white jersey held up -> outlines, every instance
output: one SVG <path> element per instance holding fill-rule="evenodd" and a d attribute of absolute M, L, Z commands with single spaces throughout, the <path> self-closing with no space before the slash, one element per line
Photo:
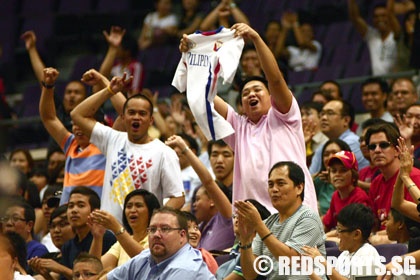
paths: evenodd
<path fill-rule="evenodd" d="M 203 32 L 197 32 L 188 36 L 191 45 L 188 52 L 183 53 L 172 82 L 172 85 L 182 92 L 186 91 L 188 103 L 196 121 L 202 130 L 207 139 L 219 140 L 228 136 L 234 133 L 232 126 L 219 114 L 215 111 L 213 102 L 217 92 L 217 80 L 219 76 L 223 77 L 224 81 L 231 83 L 233 79 L 238 66 L 244 44 L 242 37 L 234 37 L 234 30 L 221 27 L 215 31 Z"/>

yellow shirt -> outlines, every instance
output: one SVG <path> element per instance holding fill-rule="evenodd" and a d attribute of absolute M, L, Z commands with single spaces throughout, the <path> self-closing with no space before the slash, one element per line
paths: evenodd
<path fill-rule="evenodd" d="M 108 250 L 107 255 L 108 253 L 114 256 L 118 259 L 118 263 L 117 266 L 119 266 L 125 263 L 129 260 L 131 259 L 131 258 L 122 247 L 118 241 Z M 144 248 L 148 248 L 148 235 L 146 235 L 146 237 L 138 243 Z"/>

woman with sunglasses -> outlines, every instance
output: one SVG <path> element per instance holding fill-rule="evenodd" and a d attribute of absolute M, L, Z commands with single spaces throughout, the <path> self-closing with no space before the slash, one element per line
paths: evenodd
<path fill-rule="evenodd" d="M 144 189 L 137 189 L 126 195 L 123 208 L 123 227 L 114 216 L 107 212 L 102 210 L 96 210 L 90 214 L 90 219 L 92 226 L 92 230 L 93 240 L 91 245 L 90 254 L 96 256 L 101 259 L 104 269 L 109 270 L 121 265 L 148 247 L 148 237 L 147 228 L 154 210 L 160 208 L 160 204 L 155 195 Z M 110 248 L 108 252 L 101 256 L 102 248 L 102 240 L 105 229 L 111 230 L 115 235 L 118 241 Z"/>

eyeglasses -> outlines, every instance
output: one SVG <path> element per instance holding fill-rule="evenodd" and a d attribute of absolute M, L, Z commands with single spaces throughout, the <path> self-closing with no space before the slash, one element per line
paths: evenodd
<path fill-rule="evenodd" d="M 356 229 L 344 229 L 337 227 L 336 230 L 337 233 L 342 233 L 351 232 L 355 230 Z"/>
<path fill-rule="evenodd" d="M 165 235 L 172 231 L 177 230 L 182 230 L 182 228 L 174 228 L 163 226 L 165 227 L 148 227 L 147 230 L 148 234 L 154 234 L 158 231 L 163 235 Z"/>
<path fill-rule="evenodd" d="M 73 274 L 72 279 L 75 280 L 80 279 L 80 277 L 83 279 L 87 279 L 92 277 L 98 275 L 97 273 L 87 272 L 75 272 L 77 273 Z"/>
<path fill-rule="evenodd" d="M 27 220 L 23 218 L 19 218 L 21 217 L 15 215 L 11 216 L 7 216 L 9 215 L 5 216 L 1 218 L 0 219 L 1 222 L 4 223 L 8 222 L 10 220 L 13 222 L 11 223 L 16 223 L 20 221 L 25 221 Z"/>
<path fill-rule="evenodd" d="M 391 143 L 389 142 L 384 141 L 382 142 L 370 144 L 367 146 L 369 150 L 374 151 L 377 147 L 378 145 L 381 149 L 385 149 L 391 146 Z"/>
<path fill-rule="evenodd" d="M 329 117 L 340 114 L 331 110 L 327 110 L 325 111 L 321 111 L 319 114 L 320 117 L 323 117 L 325 115 Z"/>

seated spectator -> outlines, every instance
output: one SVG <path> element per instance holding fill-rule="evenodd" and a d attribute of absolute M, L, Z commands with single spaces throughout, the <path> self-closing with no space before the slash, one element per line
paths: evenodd
<path fill-rule="evenodd" d="M 368 129 L 373 126 L 378 124 L 387 123 L 383 119 L 373 118 L 367 120 L 362 123 L 361 127 L 362 129 L 359 140 L 360 144 L 360 149 L 364 157 L 369 161 L 370 165 L 360 169 L 359 174 L 358 186 L 365 190 L 368 193 L 370 188 L 371 183 L 374 179 L 380 172 L 378 167 L 374 165 L 371 159 L 369 150 L 367 146 L 365 136 Z"/>
<path fill-rule="evenodd" d="M 239 243 L 235 243 L 231 250 L 229 254 L 231 259 L 221 265 L 218 269 L 216 273 L 216 279 L 238 279 L 238 277 L 243 280 L 243 275 L 240 260 L 240 252 Z M 267 219 L 271 214 L 267 209 L 267 208 L 257 201 L 253 199 L 244 200 L 253 204 L 257 210 L 262 220 Z M 238 215 L 234 213 L 233 218 L 234 231 L 237 241 L 240 237 L 240 233 L 238 227 Z M 259 277 L 255 278 L 259 280 Z"/>
<path fill-rule="evenodd" d="M 375 76 L 388 74 L 394 71 L 397 61 L 397 44 L 395 38 L 399 36 L 400 30 L 399 22 L 392 10 L 390 12 L 384 4 L 378 4 L 374 6 L 373 13 L 373 26 L 368 25 L 365 19 L 362 18 L 356 0 L 348 0 L 348 7 L 349 17 L 356 29 L 367 43 L 370 55 L 370 58 L 372 73 Z"/>
<path fill-rule="evenodd" d="M 19 169 L 28 178 L 28 180 L 31 175 L 32 170 L 34 167 L 34 161 L 32 156 L 29 151 L 30 150 L 24 149 L 16 149 L 11 152 L 9 157 L 10 165 Z"/>
<path fill-rule="evenodd" d="M 209 251 L 216 250 L 223 250 L 232 246 L 235 238 L 233 233 L 232 212 L 232 206 L 227 197 L 218 186 L 207 169 L 187 145 L 181 137 L 177 136 L 171 136 L 165 143 L 170 146 L 178 149 L 182 151 L 199 177 L 203 185 L 197 191 L 193 205 L 194 212 L 199 222 L 199 227 L 202 235 L 200 240 L 199 247 Z"/>
<path fill-rule="evenodd" d="M 9 206 L 1 220 L 3 227 L 3 232 L 16 232 L 25 240 L 27 253 L 27 260 L 31 259 L 32 257 L 41 256 L 49 252 L 44 245 L 37 241 L 33 237 L 33 228 L 36 220 L 35 216 L 35 212 L 34 208 L 24 201 L 20 199 L 15 199 Z M 25 267 L 26 270 L 26 264 Z"/>
<path fill-rule="evenodd" d="M 127 279 L 159 279 L 208 280 L 215 279 L 204 262 L 201 253 L 197 250 L 192 248 L 188 241 L 188 228 L 187 221 L 180 211 L 167 207 L 163 207 L 153 212 L 148 230 L 149 236 L 149 245 L 150 249 L 145 250 L 126 263 L 114 269 L 100 280 Z"/>
<path fill-rule="evenodd" d="M 344 207 L 350 204 L 357 203 L 363 204 L 371 208 L 371 202 L 366 192 L 357 186 L 358 178 L 358 164 L 356 159 L 354 153 L 347 151 L 340 151 L 332 156 L 328 161 L 329 171 L 329 180 L 336 190 L 332 195 L 330 207 L 322 220 L 324 225 L 325 232 L 328 232 L 337 226 L 337 216 Z"/>
<path fill-rule="evenodd" d="M 49 233 L 53 246 L 59 249 L 59 251 L 48 253 L 40 257 L 36 257 L 29 260 L 28 264 L 32 270 L 34 275 L 38 274 L 46 279 L 59 279 L 59 277 L 62 272 L 67 270 L 67 268 L 61 264 L 62 257 L 61 248 L 66 242 L 74 238 L 74 233 L 67 217 L 67 205 L 61 205 L 52 212 L 49 225 Z M 48 202 L 58 206 L 59 202 L 59 199 L 54 202 L 51 201 L 55 198 L 50 198 Z"/>
<path fill-rule="evenodd" d="M 149 247 L 147 232 L 147 228 L 149 224 L 151 216 L 154 210 L 160 208 L 160 204 L 155 195 L 144 189 L 138 189 L 129 193 L 125 199 L 123 209 L 123 226 L 119 223 L 117 219 L 105 211 L 101 210 L 96 210 L 91 213 L 90 217 L 92 222 L 101 226 L 102 230 L 96 230 L 92 231 L 93 235 L 93 240 L 90 251 L 91 254 L 100 258 L 103 265 L 106 270 L 111 270 L 123 264 Z M 115 235 L 117 241 L 103 256 L 102 253 L 103 236 L 105 229 L 111 230 Z"/>
<path fill-rule="evenodd" d="M 287 12 L 282 15 L 282 26 L 284 30 L 283 32 L 288 32 L 288 30 L 293 29 L 295 37 L 297 42 L 297 46 L 285 46 L 285 38 L 280 44 L 280 55 L 287 58 L 288 66 L 294 71 L 313 70 L 317 68 L 322 54 L 322 47 L 320 43 L 314 39 L 314 33 L 312 25 L 308 23 L 303 23 L 300 26 L 297 13 Z"/>
<path fill-rule="evenodd" d="M 287 257 L 298 256 L 303 253 L 302 247 L 306 245 L 318 248 L 325 257 L 324 230 L 323 232 L 322 223 L 317 213 L 309 207 L 302 204 L 304 197 L 304 193 L 305 177 L 302 168 L 293 162 L 278 162 L 271 169 L 268 175 L 268 190 L 273 206 L 279 212 L 272 215 L 263 221 L 260 216 L 256 208 L 250 202 L 238 201 L 234 202 L 239 218 L 238 223 L 241 254 L 241 261 L 242 271 L 245 279 L 254 279 L 259 275 L 253 268 L 262 264 L 260 263 L 255 263 L 257 257 L 263 255 L 270 258 L 272 262 L 266 261 L 264 265 L 270 273 L 266 275 L 268 278 L 273 277 L 279 272 L 279 267 L 278 256 L 285 256 Z M 258 234 L 254 239 L 255 231 Z"/>
<path fill-rule="evenodd" d="M 393 198 L 392 191 L 396 182 L 399 178 L 398 174 L 402 167 L 400 160 L 401 149 L 400 144 L 400 135 L 398 130 L 394 124 L 388 123 L 375 125 L 369 128 L 366 133 L 365 138 L 373 164 L 382 172 L 372 181 L 369 194 L 373 204 L 372 208 L 377 220 L 377 225 L 381 231 L 371 238 L 371 242 L 378 244 L 386 242 L 386 240 L 377 242 L 376 239 L 382 236 L 386 237 L 385 229 L 385 225 L 380 223 L 384 222 L 388 214 L 391 207 L 391 202 Z M 420 184 L 420 170 L 416 168 L 410 168 L 409 177 L 413 180 L 415 184 Z M 408 189 L 404 191 L 404 199 L 412 201 L 417 201 L 411 197 Z M 407 215 L 397 207 L 392 206 L 403 214 Z"/>
<path fill-rule="evenodd" d="M 354 109 L 351 104 L 343 100 L 332 100 L 325 104 L 320 114 L 321 120 L 321 131 L 330 139 L 340 139 L 346 142 L 350 147 L 352 151 L 356 156 L 359 167 L 362 168 L 369 165 L 369 163 L 363 156 L 360 150 L 359 137 L 351 129 L 354 123 Z M 312 174 L 319 172 L 321 167 L 322 159 L 321 152 L 323 145 L 320 145 L 314 154 L 311 163 L 309 170 Z"/>
<path fill-rule="evenodd" d="M 322 82 L 319 88 L 320 90 L 325 92 L 326 93 L 330 95 L 333 100 L 342 100 L 342 91 L 341 86 L 337 81 L 333 80 L 327 80 Z"/>
<path fill-rule="evenodd" d="M 300 106 L 300 108 L 302 119 L 302 125 L 304 133 L 305 141 L 306 152 L 307 162 L 307 166 L 309 167 L 314 152 L 320 145 L 325 143 L 329 139 L 326 135 L 322 133 L 320 126 L 320 119 L 319 115 L 322 110 L 323 105 L 321 103 L 311 102 L 306 102 Z"/>
<path fill-rule="evenodd" d="M 312 93 L 311 100 L 313 102 L 319 103 L 324 105 L 330 101 L 334 99 L 329 92 L 328 92 L 321 90 L 317 90 Z"/>
<path fill-rule="evenodd" d="M 41 209 L 36 209 L 36 221 L 34 227 L 34 234 L 37 240 L 40 240 L 42 244 L 46 246 L 49 252 L 58 251 L 58 249 L 51 243 L 51 239 L 46 236 L 49 234 L 49 228 L 50 218 L 52 213 L 59 204 L 48 204 L 49 199 L 56 196 L 61 195 L 62 190 L 62 186 L 58 185 L 50 185 L 45 192 L 42 201 L 42 205 Z M 46 239 L 43 238 L 47 237 Z"/>
<path fill-rule="evenodd" d="M 40 199 L 41 201 L 46 189 L 49 179 L 48 173 L 47 172 L 45 168 L 35 168 L 32 173 L 31 177 L 29 179 L 31 182 L 35 184 L 38 190 Z"/>
<path fill-rule="evenodd" d="M 153 45 L 157 45 L 166 43 L 171 36 L 176 33 L 177 23 L 178 25 L 176 15 L 172 13 L 172 0 L 155 0 L 155 11 L 147 14 L 144 20 L 140 35 L 138 41 L 138 46 L 140 50 L 146 49 Z"/>
<path fill-rule="evenodd" d="M 399 128 L 402 137 L 404 138 L 407 145 L 409 147 L 413 144 L 414 148 L 413 154 L 415 159 L 420 160 L 420 103 L 416 102 L 408 107 L 403 118 L 399 114 L 395 118 L 395 122 Z"/>
<path fill-rule="evenodd" d="M 232 149 L 222 140 L 218 140 L 216 141 L 209 141 L 208 146 L 208 154 L 210 159 L 210 163 L 214 174 L 215 174 L 216 182 L 221 189 L 229 199 L 230 203 L 232 203 L 232 189 L 233 179 L 234 157 L 234 153 Z"/>
<path fill-rule="evenodd" d="M 179 22 L 177 28 L 177 37 L 181 38 L 183 34 L 191 34 L 199 29 L 205 15 L 200 11 L 200 0 L 182 0 L 182 10 L 179 16 Z"/>
<path fill-rule="evenodd" d="M 313 175 L 313 179 L 318 201 L 319 213 L 321 217 L 325 215 L 327 211 L 330 207 L 331 201 L 332 196 L 335 190 L 334 186 L 330 182 L 329 178 L 328 163 L 330 159 L 337 153 L 341 151 L 347 151 L 351 152 L 351 150 L 347 143 L 339 139 L 334 140 L 328 140 L 325 144 L 322 151 L 322 156 L 323 160 L 322 162 L 321 171 Z"/>
<path fill-rule="evenodd" d="M 373 213 L 371 209 L 365 205 L 357 203 L 352 203 L 343 208 L 337 216 L 337 231 L 340 241 L 338 245 L 340 251 L 343 251 L 338 258 L 337 267 L 332 269 L 332 274 L 328 275 L 329 279 L 353 279 L 352 276 L 372 275 L 375 271 L 375 267 L 381 266 L 380 257 L 376 249 L 367 241 L 370 235 L 375 222 Z M 302 249 L 305 255 L 313 257 L 322 256 L 318 249 L 311 246 L 304 245 Z M 350 265 L 356 267 L 359 273 L 355 273 L 350 269 Z M 320 263 L 326 267 L 326 261 Z M 310 279 L 322 279 L 317 276 Z"/>
<path fill-rule="evenodd" d="M 388 95 L 389 91 L 389 87 L 386 81 L 376 77 L 372 77 L 374 78 L 369 78 L 362 83 L 361 88 L 362 92 L 361 101 L 364 107 L 369 114 L 366 119 L 367 120 L 374 118 L 379 118 L 384 120 L 388 122 L 394 122 L 392 115 L 387 111 L 386 106 L 386 102 Z M 358 136 L 361 134 L 362 126 L 359 126 L 357 132 Z M 363 121 L 359 122 L 363 125 Z"/>
<path fill-rule="evenodd" d="M 401 77 L 403 78 L 398 78 L 394 80 L 391 84 L 391 90 L 389 96 L 390 98 L 391 96 L 392 106 L 395 112 L 398 110 L 401 115 L 405 113 L 410 106 L 418 101 L 418 95 L 416 87 L 412 79 L 405 77 Z"/>
<path fill-rule="evenodd" d="M 207 31 L 214 30 L 223 25 L 226 28 L 230 28 L 233 24 L 238 23 L 244 23 L 249 25 L 249 20 L 243 12 L 236 4 L 233 0 L 221 0 L 219 4 L 204 18 L 200 26 L 200 31 Z"/>
<path fill-rule="evenodd" d="M 89 216 L 95 209 L 99 209 L 101 202 L 99 197 L 96 192 L 86 187 L 76 187 L 71 191 L 68 206 L 67 215 L 71 226 L 76 234 L 75 238 L 68 241 L 62 246 L 62 264 L 68 268 L 60 274 L 60 279 L 69 278 L 72 276 L 73 263 L 77 256 L 82 252 L 88 252 L 90 248 L 93 238 L 90 227 L 87 222 Z M 102 254 L 108 251 L 111 246 L 115 243 L 116 239 L 112 232 L 106 231 L 103 238 Z"/>
<path fill-rule="evenodd" d="M 386 232 L 389 240 L 408 245 L 408 252 L 412 252 L 419 249 L 418 244 L 418 239 L 420 231 L 420 223 L 412 220 L 399 212 L 392 207 L 385 223 L 386 227 Z"/>
<path fill-rule="evenodd" d="M 199 250 L 202 254 L 203 260 L 207 265 L 211 273 L 216 274 L 217 268 L 218 270 L 218 265 L 212 254 L 205 249 L 203 248 L 199 248 L 198 246 L 201 239 L 201 234 L 196 217 L 191 213 L 186 211 L 182 211 L 183 214 L 187 220 L 188 228 L 188 235 L 189 239 L 188 241 L 190 245 L 194 248 Z"/>
<path fill-rule="evenodd" d="M 7 255 L 14 256 L 13 260 L 12 258 L 13 264 L 10 268 L 14 267 L 14 276 L 11 278 L 5 278 L 3 279 L 18 280 L 30 280 L 34 278 L 28 274 L 26 270 L 27 264 L 27 254 L 25 246 L 25 242 L 19 234 L 15 232 L 9 232 L 4 235 L 0 233 L 0 245 L 2 256 L 0 263 L 1 267 L 0 276 L 4 276 L 8 274 L 10 265 L 10 260 Z M 2 236 L 6 238 L 8 243 L 14 248 L 11 250 L 2 244 Z M 4 269 L 6 272 L 5 274 L 1 274 Z"/>
<path fill-rule="evenodd" d="M 1 260 L 0 262 L 2 269 L 0 269 L 0 278 L 2 279 L 9 280 L 13 280 L 14 278 L 15 271 L 18 264 L 17 256 L 17 252 L 10 241 L 6 234 L 0 232 L 0 244 Z"/>
<path fill-rule="evenodd" d="M 78 255 L 76 259 L 74 260 L 73 265 L 72 278 L 75 279 L 80 279 L 80 277 L 85 280 L 97 280 L 98 278 L 97 276 L 102 272 L 103 268 L 103 266 L 99 258 L 84 252 L 82 252 L 82 253 Z"/>

